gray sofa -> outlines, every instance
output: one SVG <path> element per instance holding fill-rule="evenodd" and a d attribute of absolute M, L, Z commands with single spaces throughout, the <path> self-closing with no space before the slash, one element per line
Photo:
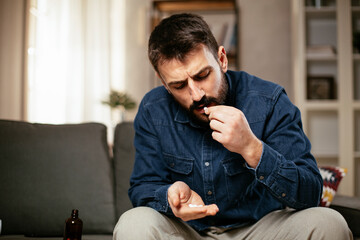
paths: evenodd
<path fill-rule="evenodd" d="M 98 123 L 68 124 L 64 125 L 35 124 L 17 121 L 0 120 L 0 218 L 2 222 L 2 230 L 0 239 L 62 239 L 65 220 L 69 217 L 72 209 L 79 209 L 79 217 L 84 221 L 83 232 L 83 240 L 92 239 L 102 240 L 112 239 L 112 231 L 118 219 L 122 213 L 132 207 L 127 195 L 134 156 L 133 138 L 134 134 L 133 126 L 131 122 L 122 123 L 116 126 L 114 137 L 114 147 L 109 147 L 106 134 L 106 127 Z M 356 237 L 360 236 L 360 199 L 337 196 L 332 207 L 343 214 Z"/>
<path fill-rule="evenodd" d="M 2 228 L 0 239 L 23 239 L 27 237 L 34 239 L 62 239 L 65 220 L 70 216 L 71 210 L 75 208 L 79 210 L 79 216 L 83 221 L 83 239 L 112 239 L 112 232 L 117 220 L 122 213 L 132 207 L 127 195 L 129 179 L 132 168 L 134 151 L 132 142 L 134 134 L 132 123 L 124 123 L 117 126 L 115 132 L 113 150 L 107 145 L 106 126 L 98 123 L 68 124 L 64 125 L 34 124 L 16 121 L 0 120 L 0 218 L 2 222 Z"/>

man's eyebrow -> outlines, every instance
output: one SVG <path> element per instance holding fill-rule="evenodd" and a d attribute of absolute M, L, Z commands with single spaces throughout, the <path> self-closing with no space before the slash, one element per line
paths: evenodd
<path fill-rule="evenodd" d="M 211 70 L 213 68 L 210 66 L 205 66 L 196 73 L 193 75 L 189 77 L 194 78 L 198 77 L 196 76 L 207 70 Z M 182 79 L 184 80 L 179 80 L 173 81 L 167 84 L 170 85 L 168 86 L 179 84 L 181 84 L 187 81 L 187 79 Z"/>
<path fill-rule="evenodd" d="M 183 80 L 173 81 L 169 83 L 168 82 L 168 86 L 176 85 L 177 84 L 181 84 L 187 81 L 187 79 Z"/>

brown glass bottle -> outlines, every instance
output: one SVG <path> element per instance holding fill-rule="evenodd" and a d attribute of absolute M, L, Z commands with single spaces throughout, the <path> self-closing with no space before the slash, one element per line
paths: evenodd
<path fill-rule="evenodd" d="M 71 217 L 66 220 L 65 223 L 64 236 L 64 240 L 81 240 L 82 233 L 82 229 L 83 223 L 81 219 L 78 216 L 79 211 L 77 209 L 73 209 L 71 215 Z"/>

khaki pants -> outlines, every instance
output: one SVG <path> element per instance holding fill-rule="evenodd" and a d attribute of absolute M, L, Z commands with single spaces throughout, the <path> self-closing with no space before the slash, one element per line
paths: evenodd
<path fill-rule="evenodd" d="M 263 239 L 267 240 L 276 239 L 286 240 L 307 239 L 322 240 L 320 239 L 333 240 L 340 240 L 353 239 L 350 231 L 345 220 L 339 213 L 332 209 L 320 207 L 307 209 L 301 211 L 297 211 L 289 209 L 274 211 L 265 216 L 253 225 L 233 229 L 226 231 L 219 228 L 213 228 L 203 232 L 198 232 L 181 220 L 174 218 L 170 218 L 148 207 L 138 207 L 125 212 L 120 218 L 114 230 L 113 240 L 143 240 L 154 239 L 158 240 L 162 239 L 167 240 L 177 239 L 188 240 L 196 240 L 219 239 L 223 240 L 234 239 L 238 240 L 243 239 Z"/>

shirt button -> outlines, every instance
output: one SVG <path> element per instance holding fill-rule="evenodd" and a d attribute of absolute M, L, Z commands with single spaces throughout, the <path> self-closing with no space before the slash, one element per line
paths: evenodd
<path fill-rule="evenodd" d="M 285 197 L 286 195 L 286 193 L 282 193 L 282 195 L 280 196 Z"/>
<path fill-rule="evenodd" d="M 209 190 L 207 193 L 208 195 L 212 195 L 212 191 Z"/>
<path fill-rule="evenodd" d="M 209 162 L 205 162 L 205 166 L 207 167 L 211 164 Z"/>
<path fill-rule="evenodd" d="M 260 180 L 264 180 L 264 176 L 260 176 L 259 178 Z"/>

